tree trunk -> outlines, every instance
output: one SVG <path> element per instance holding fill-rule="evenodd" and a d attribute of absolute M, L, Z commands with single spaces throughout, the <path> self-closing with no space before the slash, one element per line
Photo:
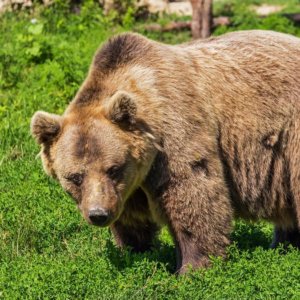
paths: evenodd
<path fill-rule="evenodd" d="M 202 38 L 206 38 L 210 36 L 211 35 L 212 21 L 212 0 L 190 0 L 192 7 L 193 12 L 192 19 L 191 27 L 192 31 L 192 37 L 195 39 Z"/>

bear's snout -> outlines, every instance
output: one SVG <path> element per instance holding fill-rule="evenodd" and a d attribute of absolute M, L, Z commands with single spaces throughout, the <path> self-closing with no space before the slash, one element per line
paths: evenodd
<path fill-rule="evenodd" d="M 106 210 L 101 208 L 94 208 L 90 210 L 88 214 L 89 218 L 93 225 L 102 226 L 100 227 L 106 226 L 109 222 L 110 218 L 110 214 L 109 211 Z"/>

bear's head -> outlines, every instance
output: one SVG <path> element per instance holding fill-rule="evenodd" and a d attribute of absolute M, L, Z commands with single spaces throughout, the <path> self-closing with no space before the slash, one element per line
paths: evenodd
<path fill-rule="evenodd" d="M 57 179 L 65 190 L 72 196 L 85 219 L 90 223 L 101 226 L 107 226 L 117 220 L 122 213 L 126 201 L 134 191 L 141 185 L 149 170 L 157 152 L 153 135 L 147 130 L 147 126 L 138 116 L 138 108 L 134 96 L 124 91 L 118 91 L 106 99 L 99 105 L 70 105 L 65 114 L 61 116 L 39 111 L 34 114 L 31 124 L 31 131 L 36 140 L 41 146 L 41 156 L 44 169 L 47 174 Z"/>

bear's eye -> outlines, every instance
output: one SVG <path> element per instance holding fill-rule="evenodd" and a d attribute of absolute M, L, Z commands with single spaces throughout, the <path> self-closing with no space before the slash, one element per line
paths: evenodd
<path fill-rule="evenodd" d="M 122 166 L 124 165 L 120 166 L 115 165 L 111 167 L 106 171 L 106 174 L 113 180 L 120 180 L 122 178 L 123 174 L 124 166 Z"/>
<path fill-rule="evenodd" d="M 66 177 L 67 180 L 71 182 L 77 186 L 80 186 L 82 184 L 83 180 L 83 174 L 77 173 L 73 173 L 75 174 L 71 174 Z"/>

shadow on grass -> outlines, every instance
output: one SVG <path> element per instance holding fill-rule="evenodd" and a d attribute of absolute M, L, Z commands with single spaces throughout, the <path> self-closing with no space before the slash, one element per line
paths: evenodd
<path fill-rule="evenodd" d="M 162 266 L 165 266 L 166 270 L 171 273 L 175 272 L 176 261 L 175 254 L 175 247 L 172 245 L 165 244 L 161 242 L 156 242 L 151 250 L 140 253 L 135 253 L 129 248 L 125 249 L 121 249 L 115 246 L 111 238 L 106 241 L 106 254 L 111 263 L 113 264 L 116 269 L 121 270 L 126 268 L 130 268 L 137 264 L 141 265 L 145 261 L 157 263 Z"/>
<path fill-rule="evenodd" d="M 263 223 L 257 222 L 259 223 L 246 223 L 242 221 L 237 221 L 234 230 L 231 235 L 231 240 L 237 244 L 238 249 L 243 250 L 253 250 L 258 247 L 262 247 L 264 249 L 269 249 L 271 244 L 272 236 L 272 230 L 271 225 L 267 225 Z"/>
<path fill-rule="evenodd" d="M 135 264 L 139 264 L 146 260 L 147 261 L 153 262 L 164 265 L 169 273 L 174 273 L 176 264 L 175 249 L 174 245 L 167 244 L 163 242 L 158 241 L 152 249 L 143 253 L 135 253 L 129 249 L 122 250 L 116 247 L 111 238 L 106 240 L 106 254 L 112 264 L 119 270 L 134 266 Z M 272 231 L 271 226 L 261 223 L 246 223 L 242 221 L 236 221 L 235 228 L 231 236 L 232 242 L 236 244 L 237 248 L 241 251 L 253 252 L 257 247 L 261 247 L 266 250 L 268 250 L 272 239 Z"/>

